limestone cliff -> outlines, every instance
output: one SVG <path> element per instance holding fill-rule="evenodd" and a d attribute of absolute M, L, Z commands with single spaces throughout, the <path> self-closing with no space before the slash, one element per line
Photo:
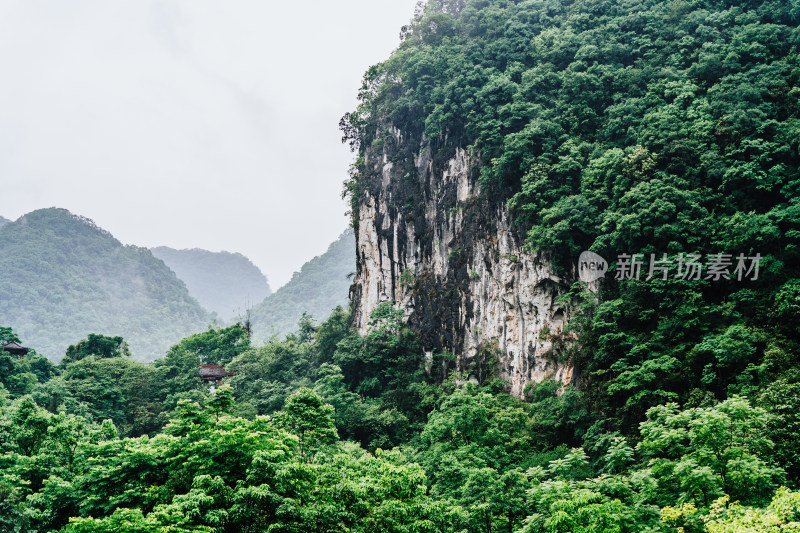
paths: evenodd
<path fill-rule="evenodd" d="M 427 356 L 445 351 L 458 355 L 454 370 L 465 371 L 487 357 L 497 356 L 499 377 L 510 381 L 512 394 L 522 395 L 526 384 L 552 378 L 568 383 L 573 379 L 573 370 L 562 353 L 568 339 L 562 332 L 568 318 L 556 297 L 566 289 L 566 282 L 553 272 L 546 258 L 523 249 L 524 237 L 514 225 L 506 204 L 481 191 L 478 181 L 480 161 L 459 146 L 433 146 L 425 139 L 418 143 L 406 143 L 400 131 L 394 128 L 379 150 L 373 146 L 362 151 L 369 174 L 363 177 L 356 204 L 356 230 L 357 269 L 352 290 L 355 326 L 365 332 L 371 311 L 382 301 L 392 301 L 406 310 L 409 325 L 420 333 Z"/>

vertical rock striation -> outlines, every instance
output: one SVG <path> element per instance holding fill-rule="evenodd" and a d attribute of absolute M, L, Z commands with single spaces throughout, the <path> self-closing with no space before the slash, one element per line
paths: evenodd
<path fill-rule="evenodd" d="M 357 269 L 351 292 L 356 327 L 364 333 L 371 313 L 382 301 L 392 301 L 405 310 L 410 327 L 419 332 L 428 356 L 446 351 L 456 354 L 455 370 L 482 373 L 480 362 L 488 357 L 497 356 L 499 377 L 510 381 L 512 394 L 521 396 L 527 384 L 550 378 L 568 383 L 573 380 L 573 370 L 562 354 L 569 340 L 562 330 L 568 317 L 556 298 L 567 286 L 543 256 L 523 249 L 523 235 L 514 227 L 505 202 L 493 200 L 478 185 L 479 162 L 460 147 L 433 147 L 425 138 L 411 148 L 397 129 L 392 128 L 390 138 L 379 149 L 374 146 L 363 151 L 369 176 L 362 176 L 357 204 L 356 235 Z"/>

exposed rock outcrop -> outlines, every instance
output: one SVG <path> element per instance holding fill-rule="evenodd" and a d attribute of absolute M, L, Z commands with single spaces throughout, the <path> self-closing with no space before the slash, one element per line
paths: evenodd
<path fill-rule="evenodd" d="M 569 340 L 562 330 L 568 318 L 556 297 L 566 289 L 565 281 L 553 272 L 546 258 L 523 249 L 523 236 L 514 225 L 506 203 L 481 192 L 478 182 L 479 163 L 462 148 L 435 149 L 425 140 L 412 149 L 405 144 L 401 133 L 395 129 L 379 153 L 375 148 L 365 149 L 366 167 L 374 170 L 370 177 L 363 177 L 357 205 L 357 272 L 351 292 L 355 308 L 354 323 L 363 333 L 367 327 L 370 313 L 383 301 L 393 301 L 407 311 L 409 325 L 420 333 L 428 356 L 445 350 L 458 355 L 454 370 L 476 369 L 487 356 L 497 355 L 499 376 L 511 383 L 511 393 L 522 396 L 526 384 L 552 378 L 568 383 L 573 379 L 573 367 L 564 359 L 563 349 Z"/>

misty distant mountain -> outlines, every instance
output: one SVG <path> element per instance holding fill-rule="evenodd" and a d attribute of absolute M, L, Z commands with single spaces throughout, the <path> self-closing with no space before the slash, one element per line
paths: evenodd
<path fill-rule="evenodd" d="M 266 277 L 248 258 L 239 253 L 221 252 L 213 252 L 201 249 L 186 249 L 178 250 L 163 246 L 151 249 L 152 254 L 162 260 L 186 285 L 190 293 L 205 309 L 215 312 L 223 319 L 230 320 L 242 315 L 246 309 L 258 303 L 272 293 Z"/>
<path fill-rule="evenodd" d="M 12 221 L 9 221 L 11 220 L 5 218 L 5 217 L 0 216 L 0 227 Z"/>
<path fill-rule="evenodd" d="M 332 309 L 339 305 L 346 307 L 349 302 L 349 290 L 351 280 L 348 276 L 355 271 L 355 238 L 352 230 L 347 230 L 331 245 L 325 253 L 312 259 L 302 266 L 301 270 L 295 273 L 289 282 L 252 309 L 251 318 L 255 335 L 262 340 L 266 340 L 274 333 L 284 335 L 295 330 L 298 321 L 304 312 L 311 314 L 316 321 L 320 322 L 328 317 Z"/>
<path fill-rule="evenodd" d="M 66 348 L 93 333 L 124 337 L 136 359 L 151 360 L 162 355 L 166 349 L 187 335 L 204 330 L 214 319 L 189 293 L 185 285 L 164 263 L 145 248 L 123 245 L 108 232 L 98 227 L 90 220 L 61 209 L 52 208 L 34 211 L 0 227 L 0 325 L 12 327 L 26 345 L 56 361 L 63 356 Z"/>

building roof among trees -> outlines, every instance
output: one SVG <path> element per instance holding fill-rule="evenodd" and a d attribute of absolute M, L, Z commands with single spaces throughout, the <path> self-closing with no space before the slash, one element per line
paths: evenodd
<path fill-rule="evenodd" d="M 27 354 L 30 349 L 22 346 L 16 342 L 12 341 L 3 345 L 2 348 L 3 350 L 13 354 L 23 356 Z"/>
<path fill-rule="evenodd" d="M 216 365 L 212 364 L 207 364 L 205 365 L 199 365 L 199 370 L 201 378 L 205 381 L 215 381 L 220 380 L 225 377 L 228 377 L 234 374 L 226 371 L 223 366 Z"/>

